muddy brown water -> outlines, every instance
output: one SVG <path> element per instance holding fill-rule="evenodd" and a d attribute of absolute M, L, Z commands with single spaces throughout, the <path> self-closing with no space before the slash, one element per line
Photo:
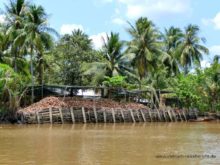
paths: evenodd
<path fill-rule="evenodd" d="M 185 165 L 214 164 L 220 164 L 220 123 L 141 123 L 139 124 L 84 124 L 66 125 L 0 125 L 0 165 L 47 165 L 134 165 L 162 165 L 181 164 Z"/>

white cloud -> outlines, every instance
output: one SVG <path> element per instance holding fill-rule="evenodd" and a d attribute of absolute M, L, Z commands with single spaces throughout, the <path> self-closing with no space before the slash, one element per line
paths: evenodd
<path fill-rule="evenodd" d="M 126 7 L 126 16 L 130 19 L 135 19 L 141 16 L 160 16 L 166 14 L 181 14 L 189 12 L 191 9 L 191 7 L 190 0 L 116 0 L 120 3 L 125 5 Z"/>
<path fill-rule="evenodd" d="M 218 12 L 215 16 L 215 17 L 210 19 L 204 18 L 201 20 L 203 24 L 207 26 L 210 25 L 214 26 L 215 29 L 220 29 L 220 12 Z"/>
<path fill-rule="evenodd" d="M 211 66 L 211 63 L 209 61 L 205 60 L 204 60 L 202 61 L 201 62 L 201 66 L 202 68 L 206 68 Z"/>
<path fill-rule="evenodd" d="M 214 45 L 209 48 L 210 52 L 210 54 L 215 55 L 220 55 L 220 45 Z"/>
<path fill-rule="evenodd" d="M 114 18 L 112 21 L 112 23 L 120 25 L 123 25 L 127 23 L 123 20 L 124 19 L 119 18 Z"/>
<path fill-rule="evenodd" d="M 102 48 L 102 47 L 104 43 L 103 38 L 105 41 L 107 37 L 105 32 L 101 32 L 103 33 L 100 33 L 96 35 L 91 35 L 90 38 L 92 40 L 94 48 L 98 50 L 98 49 Z"/>
<path fill-rule="evenodd" d="M 6 16 L 4 15 L 0 15 L 0 23 L 2 24 L 6 22 Z"/>
<path fill-rule="evenodd" d="M 73 31 L 79 29 L 83 31 L 84 31 L 84 29 L 82 25 L 74 24 L 65 24 L 61 26 L 60 32 L 62 35 L 67 34 L 71 34 L 72 32 Z"/>
<path fill-rule="evenodd" d="M 211 20 L 214 25 L 214 26 L 216 29 L 220 29 L 220 12 L 218 13 L 217 13 L 215 17 Z"/>

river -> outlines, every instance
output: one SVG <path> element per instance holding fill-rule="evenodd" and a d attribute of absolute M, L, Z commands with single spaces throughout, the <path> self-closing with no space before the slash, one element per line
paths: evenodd
<path fill-rule="evenodd" d="M 0 165 L 47 165 L 134 165 L 166 165 L 177 164 L 190 165 L 205 164 L 220 164 L 220 130 L 219 123 L 148 123 L 130 124 L 127 123 L 123 124 L 95 124 L 55 125 L 0 125 Z"/>

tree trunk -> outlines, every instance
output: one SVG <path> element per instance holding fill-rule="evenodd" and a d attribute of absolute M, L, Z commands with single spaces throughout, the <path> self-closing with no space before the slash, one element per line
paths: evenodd
<path fill-rule="evenodd" d="M 13 63 L 14 67 L 14 70 L 17 74 L 18 69 L 17 71 L 17 47 L 14 53 L 14 59 Z"/>
<path fill-rule="evenodd" d="M 43 80 L 44 70 L 43 66 L 44 68 L 43 63 L 43 55 L 42 54 L 38 54 L 40 60 L 39 61 L 39 72 L 38 70 L 39 74 L 38 72 L 39 76 L 38 78 L 38 82 L 41 86 L 43 84 Z"/>
<path fill-rule="evenodd" d="M 33 46 L 31 46 L 31 103 L 35 102 L 34 101 L 34 76 L 33 69 L 34 71 L 33 66 Z"/>

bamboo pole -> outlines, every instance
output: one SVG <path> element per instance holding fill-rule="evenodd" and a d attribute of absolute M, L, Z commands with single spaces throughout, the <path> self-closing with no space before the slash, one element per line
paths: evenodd
<path fill-rule="evenodd" d="M 134 117 L 132 109 L 129 109 L 132 119 L 134 123 L 136 122 Z"/>
<path fill-rule="evenodd" d="M 85 110 L 83 106 L 82 109 L 83 119 L 84 123 L 87 123 L 86 119 Z"/>
<path fill-rule="evenodd" d="M 51 125 L 53 123 L 52 112 L 52 108 L 50 106 L 49 111 L 50 121 Z"/>
<path fill-rule="evenodd" d="M 71 107 L 70 110 L 71 115 L 72 123 L 75 123 L 75 118 L 73 110 L 73 107 Z"/>
<path fill-rule="evenodd" d="M 62 111 L 62 108 L 59 108 L 59 110 L 61 121 L 62 125 L 64 122 Z"/>
<path fill-rule="evenodd" d="M 113 121 L 115 123 L 116 122 L 114 109 L 112 107 L 111 109 Z"/>

